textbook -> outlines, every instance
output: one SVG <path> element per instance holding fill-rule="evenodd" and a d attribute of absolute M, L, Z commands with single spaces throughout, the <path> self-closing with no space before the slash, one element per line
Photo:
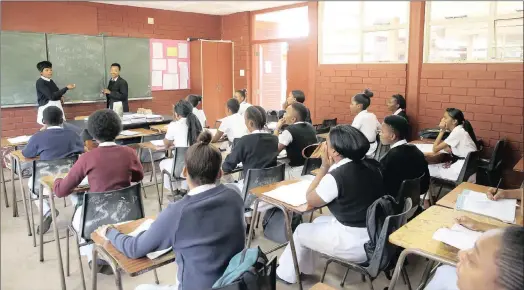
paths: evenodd
<path fill-rule="evenodd" d="M 468 229 L 463 226 L 458 224 L 454 224 L 451 228 L 441 228 L 436 231 L 433 236 L 433 239 L 454 247 L 460 250 L 465 250 L 473 248 L 475 243 L 483 233 Z"/>
<path fill-rule="evenodd" d="M 490 217 L 495 218 L 508 223 L 514 223 L 517 203 L 517 199 L 506 199 L 495 201 L 489 199 L 485 193 L 478 192 L 466 189 L 458 196 L 456 204 L 456 209 L 459 210 L 467 211 Z"/>

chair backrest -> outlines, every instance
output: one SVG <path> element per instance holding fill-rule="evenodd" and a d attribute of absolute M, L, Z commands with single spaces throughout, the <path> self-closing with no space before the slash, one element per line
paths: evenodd
<path fill-rule="evenodd" d="M 174 147 L 172 150 L 173 165 L 172 168 L 172 177 L 176 179 L 176 178 L 180 178 L 182 172 L 184 167 L 185 167 L 185 156 L 189 147 Z"/>
<path fill-rule="evenodd" d="M 155 140 L 162 140 L 165 138 L 165 134 L 155 134 L 157 135 L 153 135 L 143 136 L 141 139 L 141 143 L 149 142 Z M 139 151 L 140 160 L 142 163 L 151 162 L 151 158 L 148 150 L 147 150 L 140 148 Z M 158 151 L 156 152 L 152 152 L 153 158 L 154 161 L 158 161 L 164 159 L 166 154 L 164 151 Z"/>
<path fill-rule="evenodd" d="M 110 224 L 114 224 L 126 221 L 136 220 L 145 217 L 141 192 L 141 186 L 139 182 L 126 188 L 105 192 L 96 193 L 92 192 L 85 193 L 83 198 L 81 237 L 86 240 L 90 240 L 90 234 L 100 226 Z"/>
<path fill-rule="evenodd" d="M 271 184 L 285 180 L 285 164 L 281 163 L 276 166 L 268 168 L 262 169 L 249 169 L 244 179 L 244 181 L 242 193 L 244 200 L 245 205 L 248 209 L 256 197 L 248 194 L 251 189 L 265 185 Z"/>
<path fill-rule="evenodd" d="M 474 174 L 477 172 L 479 160 L 479 156 L 480 152 L 478 151 L 473 151 L 475 152 L 470 152 L 465 159 L 465 161 L 457 180 L 458 183 L 465 182 Z"/>
<path fill-rule="evenodd" d="M 273 110 L 269 110 L 268 112 L 267 110 L 267 119 L 266 121 L 267 123 L 272 122 L 278 122 L 278 115 L 277 111 Z"/>
<path fill-rule="evenodd" d="M 306 158 L 305 161 L 301 175 L 304 176 L 312 173 L 310 172 L 321 167 L 322 163 L 322 159 L 320 158 Z"/>
<path fill-rule="evenodd" d="M 410 198 L 413 206 L 412 207 L 416 209 L 420 205 L 420 200 L 421 190 L 421 184 L 423 177 L 424 179 L 425 174 L 417 178 L 405 180 L 402 183 L 398 193 L 395 198 L 399 203 L 405 198 Z"/>
<path fill-rule="evenodd" d="M 336 126 L 337 124 L 337 118 L 333 118 L 335 119 L 327 119 L 323 120 L 322 125 L 322 127 L 326 127 L 330 128 Z"/>
<path fill-rule="evenodd" d="M 313 144 L 309 145 L 302 150 L 302 156 L 305 158 L 309 158 L 311 155 L 317 148 L 320 144 L 321 143 L 316 143 L 318 144 Z"/>
<path fill-rule="evenodd" d="M 387 241 L 390 235 L 406 223 L 408 214 L 411 210 L 412 206 L 412 201 L 408 197 L 405 201 L 402 213 L 395 215 L 391 215 L 386 218 L 384 223 L 378 240 L 377 241 L 375 249 L 366 269 L 371 277 L 375 278 L 384 269 L 391 263 L 392 263 L 396 253 L 395 248 L 397 247 Z"/>
<path fill-rule="evenodd" d="M 74 155 L 67 158 L 45 161 L 39 160 L 33 161 L 32 176 L 33 176 L 31 189 L 35 194 L 39 194 L 39 190 L 40 188 L 39 183 L 39 179 L 43 176 L 56 176 L 60 174 L 64 174 L 68 173 L 71 168 L 78 158 L 78 155 Z"/>
<path fill-rule="evenodd" d="M 506 141 L 506 139 L 500 139 L 496 144 L 494 149 L 488 166 L 488 171 L 492 171 L 500 167 L 503 157 L 503 152 L 505 147 Z"/>

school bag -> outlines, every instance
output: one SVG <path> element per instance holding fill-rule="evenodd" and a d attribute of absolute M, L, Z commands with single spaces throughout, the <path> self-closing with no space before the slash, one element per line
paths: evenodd
<path fill-rule="evenodd" d="M 277 208 L 270 208 L 265 214 L 263 220 L 263 229 L 264 237 L 274 242 L 281 244 L 289 242 L 286 234 L 286 223 L 283 211 Z M 293 232 L 296 228 L 302 221 L 302 216 L 298 214 L 292 213 L 291 227 Z"/>
<path fill-rule="evenodd" d="M 368 261 L 370 261 L 376 248 L 376 244 L 379 239 L 385 221 L 388 216 L 399 214 L 399 209 L 401 206 L 392 196 L 388 195 L 379 198 L 367 209 L 366 222 L 367 231 L 370 239 L 364 246 L 365 251 Z M 380 268 L 384 268 L 397 254 L 397 248 L 387 242 L 387 247 L 384 251 L 384 257 L 381 262 Z"/>
<path fill-rule="evenodd" d="M 235 290 L 267 290 L 272 289 L 271 280 L 269 276 L 270 270 L 268 267 L 268 259 L 258 246 L 257 248 L 253 248 L 245 249 L 235 255 L 230 261 L 224 273 L 215 283 L 212 289 Z"/>

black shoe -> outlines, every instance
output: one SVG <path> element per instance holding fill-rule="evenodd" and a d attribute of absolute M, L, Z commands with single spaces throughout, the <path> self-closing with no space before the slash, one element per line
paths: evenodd
<path fill-rule="evenodd" d="M 246 239 L 248 238 L 250 230 L 251 224 L 247 224 L 246 229 Z M 253 231 L 252 238 L 252 240 L 255 236 L 255 231 Z"/>
<path fill-rule="evenodd" d="M 113 275 L 114 273 L 111 267 L 107 264 L 99 264 L 97 268 L 97 273 L 100 273 L 106 275 Z M 89 268 L 92 269 L 92 262 L 91 260 L 88 264 Z"/>
<path fill-rule="evenodd" d="M 44 217 L 43 221 L 42 228 L 44 234 L 48 232 L 50 228 L 52 222 L 52 218 L 51 211 L 49 211 Z M 37 235 L 41 234 L 40 233 L 40 224 L 37 228 Z M 55 209 L 56 217 L 59 215 L 59 212 L 56 210 Z"/>

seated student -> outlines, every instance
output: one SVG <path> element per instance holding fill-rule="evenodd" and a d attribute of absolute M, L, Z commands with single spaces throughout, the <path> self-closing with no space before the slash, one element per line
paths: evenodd
<path fill-rule="evenodd" d="M 173 121 L 168 125 L 167 133 L 165 134 L 164 145 L 168 148 L 172 146 L 177 147 L 188 147 L 192 145 L 196 142 L 197 138 L 202 131 L 203 130 L 200 122 L 197 117 L 193 112 L 193 106 L 188 101 L 180 100 L 174 107 Z M 159 165 L 161 171 L 165 170 L 171 173 L 173 168 L 173 158 L 169 158 L 161 161 Z M 165 177 L 164 182 L 164 186 L 166 189 L 170 189 L 170 182 L 169 178 Z M 187 184 L 182 181 L 182 187 L 185 191 L 187 188 Z"/>
<path fill-rule="evenodd" d="M 433 164 L 429 165 L 429 169 L 431 176 L 449 180 L 456 180 L 458 177 L 461 171 L 468 153 L 473 152 L 478 150 L 476 142 L 476 137 L 472 127 L 469 121 L 465 120 L 464 115 L 459 109 L 451 108 L 447 108 L 439 125 L 440 131 L 433 145 L 433 152 L 436 153 L 442 150 L 450 149 L 455 161 L 450 166 L 447 164 Z M 445 140 L 442 140 L 444 134 L 446 130 L 450 130 L 451 132 Z"/>
<path fill-rule="evenodd" d="M 424 175 L 420 187 L 421 192 L 425 192 L 429 189 L 430 176 L 428 168 L 428 164 L 422 152 L 415 146 L 407 144 L 406 138 L 409 126 L 406 119 L 398 115 L 390 115 L 385 118 L 381 128 L 380 136 L 381 144 L 390 145 L 390 149 L 384 157 L 380 161 L 381 164 L 386 192 L 390 195 L 398 199 L 398 195 L 402 182 L 409 179 L 414 179 Z"/>
<path fill-rule="evenodd" d="M 317 143 L 317 139 L 315 130 L 311 124 L 305 122 L 305 118 L 307 117 L 307 109 L 303 104 L 296 102 L 286 108 L 286 114 L 278 123 L 274 134 L 279 137 L 278 151 L 286 150 L 289 161 L 289 166 L 293 168 L 288 170 L 290 177 L 300 177 L 305 160 L 302 154 L 302 150 L 308 146 Z M 284 125 L 288 125 L 282 132 L 279 136 L 279 132 L 283 127 Z"/>
<path fill-rule="evenodd" d="M 221 176 L 220 166 L 222 161 L 221 153 L 210 144 L 211 134 L 205 130 L 199 137 L 198 142 L 190 147 L 185 158 L 186 164 L 184 171 L 190 190 L 186 196 L 175 203 L 171 203 L 161 212 L 148 230 L 134 237 L 123 234 L 110 225 L 104 226 L 97 230 L 99 234 L 106 236 L 113 245 L 126 256 L 133 259 L 142 257 L 151 252 L 166 249 L 171 247 L 176 254 L 176 262 L 178 266 L 177 281 L 175 285 L 166 286 L 152 285 L 142 285 L 136 288 L 142 290 L 167 289 L 174 290 L 211 289 L 212 285 L 221 277 L 232 257 L 243 250 L 245 241 L 244 222 L 243 216 L 244 210 L 244 203 L 236 191 L 223 185 L 216 185 Z"/>
<path fill-rule="evenodd" d="M 81 182 L 87 175 L 90 188 L 89 192 L 103 192 L 125 188 L 130 186 L 132 182 L 140 182 L 144 177 L 142 166 L 134 150 L 126 146 L 119 146 L 114 141 L 122 129 L 121 119 L 112 109 L 105 109 L 94 112 L 88 119 L 87 126 L 89 133 L 99 143 L 98 147 L 81 155 L 78 160 L 73 166 L 65 178 L 57 178 L 54 183 L 54 191 L 57 197 L 64 197 L 70 195 L 72 201 L 76 206 L 78 197 L 70 194 Z M 81 226 L 81 220 L 82 206 L 78 206 L 75 211 L 72 223 L 73 227 L 78 231 Z M 87 256 L 90 266 L 92 257 L 92 245 L 81 247 L 81 254 Z M 105 265 L 99 268 L 100 272 L 106 274 L 112 273 L 109 265 Z"/>
<path fill-rule="evenodd" d="M 368 207 L 377 199 L 384 195 L 384 191 L 379 163 L 372 159 L 366 159 L 365 155 L 369 148 L 369 143 L 364 135 L 358 130 L 348 125 L 339 125 L 332 128 L 327 139 L 327 149 L 322 156 L 322 166 L 307 191 L 306 199 L 310 206 L 319 207 L 326 205 L 334 216 L 322 216 L 315 219 L 313 223 L 302 223 L 296 229 L 293 236 L 300 271 L 305 274 L 313 274 L 316 268 L 315 264 L 319 260 L 318 253 L 323 253 L 358 263 L 367 260 L 363 245 L 369 240 L 366 224 L 366 215 Z M 279 278 L 289 283 L 296 283 L 296 279 L 292 255 L 288 244 L 281 256 L 277 270 L 277 274 Z"/>
<path fill-rule="evenodd" d="M 400 94 L 397 94 L 393 95 L 387 100 L 386 104 L 388 109 L 392 114 L 393 115 L 397 115 L 403 117 L 409 122 L 405 109 L 406 109 L 406 102 L 405 98 L 401 95 Z"/>
<path fill-rule="evenodd" d="M 305 101 L 305 95 L 303 91 L 299 90 L 293 90 L 289 93 L 288 97 L 282 107 L 284 109 L 283 110 L 279 112 L 280 119 L 284 114 L 287 107 L 294 103 L 298 102 L 303 104 Z M 306 106 L 307 112 L 307 116 L 304 121 L 311 124 L 312 123 L 310 115 L 310 111 Z"/>
<path fill-rule="evenodd" d="M 239 102 L 240 106 L 238 112 L 241 115 L 243 115 L 248 107 L 252 106 L 251 104 L 247 103 L 246 97 L 247 91 L 246 89 L 241 89 L 243 90 L 236 90 L 234 94 L 234 98 Z"/>
<path fill-rule="evenodd" d="M 195 114 L 199 120 L 201 124 L 202 128 L 204 128 L 206 123 L 206 118 L 205 114 L 203 110 L 199 110 L 197 107 L 202 101 L 202 96 L 198 95 L 195 95 L 191 94 L 185 99 L 190 102 L 193 107 L 193 114 Z"/>
<path fill-rule="evenodd" d="M 221 123 L 216 133 L 213 137 L 212 142 L 214 143 L 219 141 L 224 134 L 226 134 L 230 143 L 233 143 L 235 139 L 240 138 L 249 133 L 245 124 L 244 117 L 239 112 L 240 105 L 238 99 L 229 99 L 226 104 L 226 117 L 221 120 Z"/>
<path fill-rule="evenodd" d="M 44 125 L 43 130 L 36 133 L 30 138 L 27 145 L 22 151 L 23 156 L 27 158 L 34 158 L 38 156 L 43 161 L 48 161 L 57 159 L 61 159 L 84 152 L 84 145 L 79 135 L 75 132 L 67 128 L 63 128 L 63 113 L 61 109 L 55 106 L 49 106 L 43 110 L 43 119 L 42 121 Z M 43 208 L 44 221 L 42 226 L 43 234 L 49 230 L 52 220 L 50 212 L 50 208 L 47 199 L 44 199 Z M 30 177 L 28 183 L 29 190 L 33 188 L 33 177 Z M 39 200 L 35 200 L 38 209 L 39 207 Z M 37 195 L 31 192 L 33 198 L 37 198 Z M 37 233 L 40 234 L 40 226 L 38 226 Z M 56 210 L 56 215 L 60 214 Z"/>
<path fill-rule="evenodd" d="M 467 250 L 463 250 L 458 253 L 458 257 L 459 261 L 456 267 L 446 265 L 438 268 L 431 280 L 424 290 L 519 290 L 524 289 L 524 227 L 518 226 L 512 226 L 504 228 L 492 229 L 493 226 L 475 221 L 466 217 L 461 217 L 456 221 L 464 226 L 477 231 L 486 231 L 477 241 L 474 248 Z"/>
<path fill-rule="evenodd" d="M 353 97 L 350 106 L 351 114 L 356 116 L 355 117 L 352 123 L 352 126 L 358 129 L 365 135 L 369 142 L 370 146 L 369 150 L 366 155 L 367 157 L 372 158 L 373 157 L 378 145 L 376 141 L 377 133 L 381 126 L 376 117 L 375 114 L 368 112 L 367 109 L 371 103 L 371 97 L 373 97 L 373 94 L 370 90 L 366 89 L 363 93 L 357 94 Z"/>

